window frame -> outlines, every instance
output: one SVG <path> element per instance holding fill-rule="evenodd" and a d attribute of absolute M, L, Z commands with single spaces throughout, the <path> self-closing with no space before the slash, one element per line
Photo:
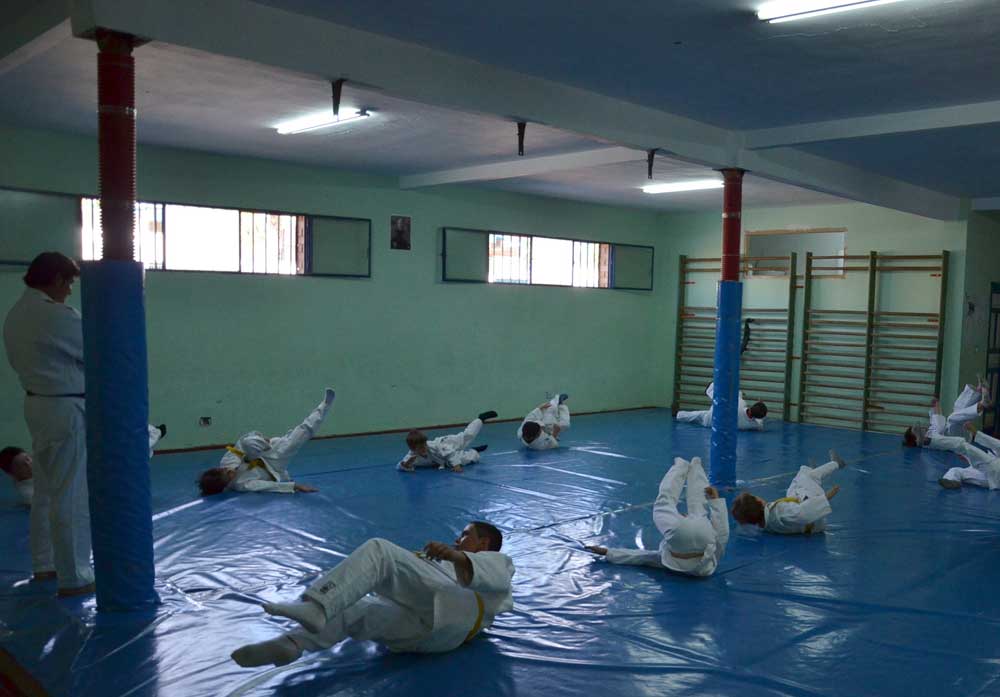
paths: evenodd
<path fill-rule="evenodd" d="M 745 229 L 743 235 L 743 256 L 752 258 L 750 247 L 750 241 L 752 237 L 762 237 L 786 235 L 831 234 L 844 233 L 844 246 L 843 253 L 845 257 L 849 254 L 847 237 L 849 230 L 845 225 L 840 227 L 782 228 L 753 230 Z M 753 269 L 741 261 L 741 274 L 746 280 L 755 279 L 766 279 L 787 280 L 789 274 L 796 276 L 802 276 L 797 269 L 789 269 L 789 273 L 783 274 L 753 273 Z M 847 279 L 847 274 L 846 270 L 839 273 L 827 272 L 818 275 L 825 279 Z M 805 254 L 801 253 L 800 258 L 805 260 Z M 844 266 L 848 265 L 844 260 Z"/>
<path fill-rule="evenodd" d="M 145 271 L 160 273 L 208 273 L 251 276 L 261 276 L 337 278 L 371 278 L 372 268 L 372 219 L 360 217 L 295 212 L 277 209 L 240 207 L 227 205 L 209 205 L 176 201 L 136 199 L 136 203 L 142 203 L 163 206 L 163 246 L 164 268 L 146 268 Z M 166 253 L 168 242 L 168 206 L 178 206 L 233 211 L 241 213 L 299 217 L 304 218 L 304 273 L 282 274 L 272 272 L 236 271 L 205 269 L 173 269 L 166 267 Z M 367 222 L 368 244 L 368 266 L 366 274 L 337 274 L 312 272 L 312 218 Z M 82 194 L 72 194 L 78 201 L 77 212 L 79 225 L 82 234 L 82 204 L 84 199 L 95 199 L 99 201 L 101 197 Z M 237 227 L 238 246 L 237 250 L 238 258 L 242 264 L 242 235 Z"/>
<path fill-rule="evenodd" d="M 307 276 L 321 278 L 372 278 L 372 219 L 359 217 L 310 214 L 299 214 L 305 216 L 304 267 L 304 273 L 295 275 L 305 277 Z M 361 222 L 367 222 L 367 241 L 368 245 L 367 264 L 367 272 L 362 274 L 313 273 L 312 268 L 313 260 L 312 256 L 313 244 L 313 218 Z"/>
<path fill-rule="evenodd" d="M 653 291 L 655 278 L 655 246 L 646 245 L 556 236 L 535 235 L 490 229 L 491 230 L 453 226 L 441 227 L 442 235 L 441 257 L 442 263 L 441 282 L 446 283 L 462 283 L 509 286 L 561 288 L 579 290 L 626 290 Z M 609 273 L 609 285 L 605 287 L 599 286 L 584 286 L 538 283 L 532 281 L 532 257 L 534 246 L 532 242 L 528 258 L 529 272 L 529 281 L 524 283 L 488 280 L 489 257 L 489 238 L 490 234 L 523 237 L 531 239 L 537 238 L 594 244 L 606 244 L 610 246 Z M 447 237 L 449 229 L 457 232 L 478 233 L 486 236 L 485 257 L 487 272 L 487 280 L 465 279 L 451 279 L 447 277 Z M 615 246 L 649 249 L 651 270 L 650 277 L 650 286 L 646 288 L 615 286 L 615 254 L 614 250 Z M 573 267 L 575 272 L 575 258 L 573 258 Z"/>

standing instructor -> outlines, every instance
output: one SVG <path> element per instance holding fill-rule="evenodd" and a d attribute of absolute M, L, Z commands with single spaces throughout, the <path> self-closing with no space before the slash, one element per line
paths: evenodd
<path fill-rule="evenodd" d="M 35 484 L 30 525 L 33 572 L 36 580 L 56 577 L 60 596 L 88 594 L 94 592 L 94 574 L 90 563 L 91 545 L 86 463 L 85 389 L 81 314 L 64 304 L 80 271 L 74 260 L 58 252 L 43 252 L 33 260 L 24 278 L 27 288 L 8 314 L 3 327 L 4 343 L 8 359 L 26 393 L 24 414 L 32 439 Z"/>

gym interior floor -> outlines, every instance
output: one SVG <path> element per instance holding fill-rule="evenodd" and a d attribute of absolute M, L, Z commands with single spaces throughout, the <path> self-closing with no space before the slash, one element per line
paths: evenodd
<path fill-rule="evenodd" d="M 309 443 L 290 467 L 297 480 L 320 487 L 319 494 L 196 496 L 194 476 L 220 459 L 217 450 L 158 455 L 152 459 L 159 608 L 147 613 L 96 613 L 93 599 L 57 600 L 53 583 L 29 583 L 28 513 L 14 505 L 12 487 L 1 487 L 0 645 L 52 695 L 99 696 L 450 694 L 482 695 L 628 694 L 721 695 L 979 696 L 1000 694 L 1000 493 L 979 489 L 943 490 L 936 480 L 957 459 L 945 453 L 902 449 L 898 437 L 770 421 L 767 431 L 739 434 L 740 484 L 767 498 L 779 497 L 800 465 L 824 460 L 833 447 L 850 463 L 829 481 L 842 486 L 825 534 L 781 537 L 735 527 L 720 568 L 710 579 L 694 579 L 652 569 L 611 565 L 583 550 L 580 543 L 655 548 L 659 540 L 650 515 L 659 480 L 675 455 L 707 457 L 710 430 L 673 422 L 665 409 L 575 417 L 559 451 L 531 452 L 518 448 L 512 423 L 487 424 L 477 442 L 490 444 L 481 462 L 460 474 L 438 471 L 398 472 L 394 465 L 405 450 L 402 434 L 320 440 Z M 429 540 L 449 541 L 472 518 L 492 521 L 506 533 L 504 549 L 515 560 L 514 609 L 468 645 L 446 655 L 394 655 L 372 643 L 348 641 L 283 668 L 244 670 L 228 659 L 234 647 L 275 636 L 290 626 L 261 612 L 261 601 L 294 599 L 311 579 L 370 537 L 384 537 L 416 550 Z"/>

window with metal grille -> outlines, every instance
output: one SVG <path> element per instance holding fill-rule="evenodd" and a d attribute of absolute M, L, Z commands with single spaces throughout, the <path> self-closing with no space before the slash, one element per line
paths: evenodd
<path fill-rule="evenodd" d="M 487 282 L 605 288 L 610 287 L 610 270 L 611 244 L 586 242 L 576 240 L 498 233 L 490 233 L 488 243 L 489 266 Z"/>
<path fill-rule="evenodd" d="M 306 216 L 280 213 L 145 202 L 136 202 L 135 259 L 150 269 L 213 271 L 293 275 L 305 273 L 305 242 Z M 81 198 L 82 225 L 81 238 L 83 260 L 94 260 L 103 258 L 103 237 L 100 224 L 100 200 L 92 198 Z"/>

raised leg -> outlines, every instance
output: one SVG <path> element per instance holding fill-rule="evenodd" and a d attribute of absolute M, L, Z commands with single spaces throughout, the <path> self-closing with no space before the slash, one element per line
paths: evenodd
<path fill-rule="evenodd" d="M 691 461 L 687 477 L 687 490 L 686 494 L 687 510 L 687 517 L 707 517 L 705 489 L 709 486 L 709 482 L 699 457 L 695 457 Z"/>
<path fill-rule="evenodd" d="M 967 467 L 963 468 L 950 468 L 938 482 L 946 488 L 957 488 L 964 484 L 968 484 L 985 488 L 989 488 L 989 483 L 985 474 L 979 470 L 973 467 Z"/>
<path fill-rule="evenodd" d="M 682 458 L 675 458 L 674 463 L 664 476 L 660 484 L 657 498 L 653 507 L 653 521 L 660 533 L 665 534 L 669 531 L 674 529 L 683 517 L 678 510 L 678 504 L 681 492 L 687 479 L 690 463 Z"/>
<path fill-rule="evenodd" d="M 271 445 L 275 458 L 285 458 L 289 459 L 295 455 L 301 447 L 315 435 L 316 430 L 325 418 L 333 401 L 334 390 L 327 389 L 325 398 L 305 419 L 302 423 L 290 430 L 282 436 L 271 441 Z"/>
<path fill-rule="evenodd" d="M 454 579 L 440 565 L 448 562 L 430 562 L 384 539 L 376 538 L 364 543 L 336 567 L 311 585 L 303 597 L 321 605 L 327 620 L 336 616 L 371 592 L 375 592 L 423 618 L 433 618 L 433 596 L 436 589 L 454 586 Z M 314 631 L 322 627 L 306 627 Z"/>

